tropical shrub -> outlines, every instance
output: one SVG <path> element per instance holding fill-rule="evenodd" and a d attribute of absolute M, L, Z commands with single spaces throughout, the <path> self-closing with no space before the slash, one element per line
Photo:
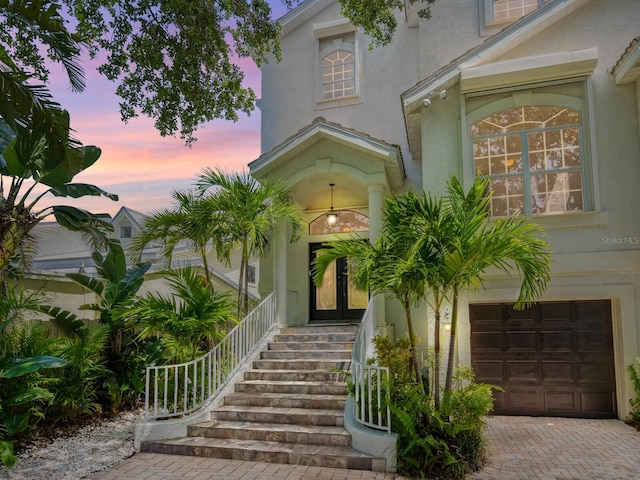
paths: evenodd
<path fill-rule="evenodd" d="M 410 478 L 432 478 L 463 479 L 468 474 L 479 469 L 486 461 L 486 442 L 484 434 L 485 426 L 484 418 L 493 406 L 492 390 L 495 386 L 475 383 L 473 371 L 467 366 L 458 367 L 453 377 L 453 388 L 445 394 L 438 409 L 432 395 L 423 395 L 420 386 L 413 378 L 411 373 L 413 369 L 407 361 L 411 356 L 411 344 L 407 337 L 392 343 L 387 337 L 375 337 L 376 364 L 390 368 L 389 404 L 393 431 L 398 434 L 397 448 L 398 472 Z"/>
<path fill-rule="evenodd" d="M 215 292 L 212 285 L 203 277 L 197 269 L 188 266 L 164 272 L 172 292 L 169 296 L 160 294 L 148 293 L 145 297 L 137 298 L 130 306 L 118 310 L 116 316 L 119 320 L 125 322 L 129 328 L 138 332 L 137 337 L 139 341 L 158 339 L 165 360 L 171 363 L 178 363 L 193 360 L 209 350 L 225 337 L 228 325 L 235 325 L 239 322 L 233 312 L 231 294 Z"/>
<path fill-rule="evenodd" d="M 636 365 L 632 364 L 628 366 L 628 371 L 634 387 L 636 397 L 630 400 L 631 407 L 631 411 L 625 419 L 626 423 L 640 430 L 640 358 L 636 358 Z"/>
<path fill-rule="evenodd" d="M 63 360 L 49 355 L 53 340 L 49 339 L 49 331 L 37 322 L 25 323 L 25 312 L 38 310 L 41 298 L 37 295 L 9 289 L 0 298 L 0 462 L 10 467 L 16 462 L 13 452 L 13 440 L 19 435 L 31 432 L 43 417 L 42 412 L 47 401 L 54 396 L 47 388 L 49 379 L 38 372 L 43 369 L 61 367 L 67 363 Z"/>
<path fill-rule="evenodd" d="M 106 392 L 101 401 L 112 413 L 124 407 L 135 407 L 143 391 L 143 375 L 147 362 L 140 357 L 146 357 L 147 344 L 136 341 L 136 334 L 126 326 L 122 318 L 114 314 L 117 310 L 126 308 L 133 300 L 144 281 L 144 275 L 150 267 L 150 263 L 143 263 L 127 268 L 126 257 L 119 240 L 109 238 L 107 254 L 93 251 L 92 257 L 96 265 L 98 278 L 80 273 L 66 274 L 70 279 L 97 295 L 97 303 L 82 305 L 80 309 L 98 312 L 100 324 L 106 327 L 106 341 L 103 354 L 105 358 L 108 375 L 104 383 Z M 82 331 L 83 323 L 68 312 L 53 308 L 47 311 L 58 323 L 63 325 L 75 335 L 79 334 L 78 328 Z"/>
<path fill-rule="evenodd" d="M 16 459 L 13 453 L 13 443 L 11 439 L 29 427 L 29 423 L 33 415 L 33 406 L 35 402 L 45 401 L 53 397 L 52 393 L 46 389 L 38 386 L 36 382 L 29 382 L 22 384 L 15 381 L 45 368 L 56 368 L 64 366 L 66 362 L 59 358 L 44 356 L 23 359 L 9 358 L 0 358 L 0 462 L 11 468 L 15 463 Z"/>
<path fill-rule="evenodd" d="M 411 365 L 412 358 L 411 353 L 411 343 L 407 336 L 397 339 L 394 343 L 388 336 L 376 335 L 372 340 L 374 344 L 376 356 L 375 364 L 389 368 L 389 373 L 391 380 L 389 383 L 389 395 L 391 403 L 394 404 L 403 398 L 407 390 L 411 388 L 416 384 L 413 377 L 413 369 Z"/>
<path fill-rule="evenodd" d="M 100 394 L 103 389 L 103 384 L 109 373 L 105 365 L 104 350 L 108 335 L 108 326 L 93 324 L 77 330 L 77 334 L 73 338 L 61 337 L 54 351 L 57 356 L 66 360 L 68 365 L 58 371 L 58 376 L 52 383 L 52 388 L 55 393 L 45 413 L 47 418 L 47 426 L 50 427 L 94 416 L 101 413 Z"/>

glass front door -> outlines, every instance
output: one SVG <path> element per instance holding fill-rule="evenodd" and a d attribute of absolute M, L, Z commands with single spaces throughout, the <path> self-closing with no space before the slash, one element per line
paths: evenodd
<path fill-rule="evenodd" d="M 368 303 L 369 293 L 356 289 L 346 274 L 348 263 L 348 258 L 340 258 L 331 265 L 325 272 L 323 282 L 321 287 L 316 288 L 312 280 L 310 284 L 311 321 L 328 321 L 361 320 Z M 310 244 L 310 264 L 315 259 L 321 244 Z"/>

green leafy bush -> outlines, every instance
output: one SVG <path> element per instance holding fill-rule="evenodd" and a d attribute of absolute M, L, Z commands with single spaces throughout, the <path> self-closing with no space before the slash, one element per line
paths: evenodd
<path fill-rule="evenodd" d="M 640 358 L 636 358 L 636 362 L 638 366 L 632 364 L 628 366 L 628 371 L 634 387 L 636 397 L 630 400 L 631 407 L 631 411 L 625 419 L 626 423 L 640 430 Z"/>
<path fill-rule="evenodd" d="M 393 431 L 398 434 L 397 448 L 398 472 L 410 478 L 463 479 L 468 474 L 479 469 L 486 461 L 485 417 L 493 406 L 492 389 L 498 388 L 490 385 L 475 383 L 472 368 L 465 366 L 458 367 L 453 377 L 453 388 L 444 395 L 439 410 L 435 406 L 434 399 L 428 395 L 423 395 L 419 386 L 412 379 L 408 338 L 400 339 L 394 343 L 384 337 L 375 337 L 376 363 L 390 368 L 389 399 Z"/>
<path fill-rule="evenodd" d="M 0 462 L 11 468 L 16 459 L 13 453 L 13 440 L 20 435 L 30 434 L 34 430 L 35 426 L 43 417 L 43 410 L 47 401 L 53 397 L 53 393 L 48 390 L 49 377 L 40 373 L 42 369 L 62 367 L 66 364 L 64 360 L 50 356 L 51 347 L 54 341 L 49 338 L 49 331 L 38 322 L 26 322 L 24 313 L 38 311 L 41 299 L 38 295 L 26 293 L 9 288 L 0 298 Z"/>
<path fill-rule="evenodd" d="M 109 331 L 107 326 L 94 324 L 78 330 L 79 334 L 72 338 L 62 337 L 55 352 L 57 356 L 66 360 L 67 364 L 59 373 L 53 384 L 54 396 L 47 409 L 46 413 L 48 426 L 67 423 L 94 416 L 101 413 L 99 398 L 103 383 L 108 374 L 103 354 Z"/>

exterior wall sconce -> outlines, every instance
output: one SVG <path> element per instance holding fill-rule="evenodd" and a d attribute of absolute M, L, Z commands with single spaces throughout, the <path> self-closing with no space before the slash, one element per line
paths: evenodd
<path fill-rule="evenodd" d="M 338 220 L 338 214 L 334 211 L 333 202 L 333 193 L 335 184 L 331 182 L 330 186 L 331 192 L 331 198 L 330 209 L 326 214 L 326 220 L 328 225 L 332 226 L 336 224 Z"/>
<path fill-rule="evenodd" d="M 447 333 L 451 331 L 451 314 L 449 306 L 446 306 L 444 310 L 441 320 L 445 332 L 447 332 Z"/>

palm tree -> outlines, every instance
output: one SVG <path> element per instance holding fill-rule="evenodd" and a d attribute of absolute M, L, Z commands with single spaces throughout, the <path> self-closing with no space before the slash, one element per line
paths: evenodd
<path fill-rule="evenodd" d="M 205 210 L 211 215 L 210 222 L 219 222 L 226 235 L 224 241 L 230 246 L 239 246 L 241 251 L 241 259 L 238 294 L 238 317 L 241 312 L 248 313 L 248 268 L 250 258 L 264 255 L 270 247 L 276 222 L 280 219 L 288 221 L 292 227 L 291 242 L 298 240 L 302 234 L 304 225 L 300 212 L 291 199 L 284 181 L 265 182 L 261 183 L 246 173 L 232 174 L 206 168 L 198 177 L 197 185 L 202 195 Z M 221 259 L 230 262 L 231 247 Z"/>
<path fill-rule="evenodd" d="M 522 308 L 542 295 L 550 278 L 550 245 L 540 237 L 542 229 L 516 216 L 489 222 L 489 210 L 488 179 L 477 178 L 467 194 L 457 178 L 452 176 L 447 185 L 448 197 L 443 201 L 425 193 L 419 196 L 411 192 L 385 201 L 381 239 L 372 245 L 354 239 L 326 244 L 314 262 L 313 281 L 320 285 L 325 270 L 335 259 L 346 256 L 352 259 L 349 275 L 358 288 L 368 289 L 373 293 L 390 292 L 401 302 L 405 310 L 410 338 L 413 334 L 410 305 L 424 298 L 435 312 L 434 341 L 435 357 L 433 389 L 435 406 L 440 409 L 440 327 L 443 303 L 448 300 L 452 301 L 451 333 L 444 391 L 451 390 L 460 292 L 465 288 L 478 288 L 482 286 L 482 274 L 491 266 L 510 273 L 514 268 L 524 277 L 516 306 Z M 415 344 L 411 343 L 412 357 L 415 366 Z"/>
<path fill-rule="evenodd" d="M 397 197 L 395 202 L 388 203 L 385 217 L 390 226 L 387 230 L 391 235 L 391 241 L 395 244 L 402 245 L 409 258 L 412 258 L 416 268 L 415 275 L 419 277 L 422 290 L 415 293 L 420 299 L 425 300 L 434 310 L 434 374 L 431 386 L 433 392 L 438 392 L 440 387 L 441 338 L 440 331 L 442 307 L 446 298 L 446 286 L 442 283 L 438 266 L 445 246 L 442 241 L 447 238 L 447 225 L 443 220 L 443 204 L 442 200 L 424 192 L 420 196 L 410 192 L 406 192 L 404 195 Z M 439 395 L 434 395 L 435 407 L 439 408 L 440 400 Z"/>
<path fill-rule="evenodd" d="M 214 218 L 216 212 L 207 211 L 207 202 L 204 202 L 200 196 L 191 191 L 174 191 L 172 195 L 174 202 L 174 209 L 162 209 L 146 219 L 140 233 L 134 237 L 128 251 L 136 258 L 140 258 L 142 252 L 149 243 L 158 242 L 162 248 L 162 255 L 167 259 L 169 266 L 175 248 L 180 242 L 185 241 L 200 254 L 207 282 L 211 283 L 211 274 L 208 263 L 207 254 L 207 247 L 211 241 L 218 256 L 222 258 L 229 258 L 229 244 L 222 241 L 225 236 L 222 230 L 224 223 Z"/>
<path fill-rule="evenodd" d="M 318 250 L 318 255 L 314 261 L 312 273 L 314 282 L 320 287 L 325 270 L 336 260 L 343 257 L 349 258 L 349 277 L 357 288 L 370 291 L 373 295 L 389 293 L 399 300 L 405 313 L 410 342 L 411 367 L 423 394 L 425 393 L 417 358 L 416 339 L 414 332 L 411 307 L 419 302 L 423 297 L 426 286 L 424 273 L 423 258 L 416 256 L 412 245 L 402 233 L 405 228 L 403 220 L 406 203 L 414 200 L 415 195 L 408 193 L 403 196 L 385 199 L 383 214 L 383 225 L 380 237 L 373 244 L 356 238 L 328 243 Z"/>
<path fill-rule="evenodd" d="M 166 271 L 168 282 L 173 291 L 170 296 L 148 293 L 145 297 L 137 299 L 132 306 L 118 311 L 119 318 L 138 331 L 138 338 L 143 339 L 159 336 L 169 360 L 173 362 L 179 362 L 192 360 L 211 348 L 225 336 L 227 325 L 238 323 L 237 318 L 233 313 L 229 294 L 215 292 L 212 285 L 204 280 L 196 269 L 187 266 L 179 269 Z"/>
<path fill-rule="evenodd" d="M 455 350 L 460 291 L 467 288 L 476 289 L 483 287 L 482 277 L 488 268 L 493 267 L 508 273 L 517 271 L 521 277 L 520 291 L 515 305 L 516 308 L 525 308 L 542 296 L 550 279 L 551 248 L 548 242 L 540 237 L 544 233 L 540 226 L 527 222 L 526 218 L 515 215 L 489 222 L 489 205 L 491 194 L 489 190 L 489 178 L 477 177 L 467 194 L 458 179 L 452 175 L 447 185 L 448 195 L 444 210 L 445 222 L 450 225 L 446 248 L 441 259 L 441 263 L 438 270 L 442 288 L 446 288 L 452 300 L 451 331 L 445 386 L 445 392 L 451 390 Z"/>

